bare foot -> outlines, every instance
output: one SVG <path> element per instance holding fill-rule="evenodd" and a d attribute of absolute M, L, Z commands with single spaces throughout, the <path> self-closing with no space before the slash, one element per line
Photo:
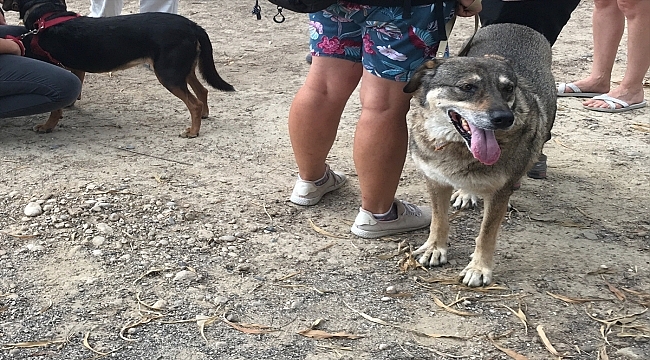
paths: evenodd
<path fill-rule="evenodd" d="M 644 100 L 644 93 L 642 85 L 637 89 L 632 89 L 619 85 L 619 86 L 607 93 L 607 95 L 612 97 L 623 101 L 631 105 L 639 103 Z M 609 106 L 606 102 L 602 100 L 593 99 L 589 99 L 585 101 L 584 100 L 583 105 L 587 107 L 598 108 L 608 108 Z M 615 103 L 616 108 L 620 108 L 623 106 L 621 104 Z"/>
<path fill-rule="evenodd" d="M 585 78 L 574 82 L 571 82 L 578 87 L 582 92 L 595 93 L 606 93 L 610 90 L 609 81 L 605 82 L 606 81 L 594 80 L 589 78 Z M 573 90 L 568 87 L 565 90 L 566 93 L 573 93 Z"/>

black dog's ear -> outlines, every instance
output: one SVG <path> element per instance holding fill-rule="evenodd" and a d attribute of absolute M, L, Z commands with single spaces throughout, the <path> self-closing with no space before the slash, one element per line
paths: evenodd
<path fill-rule="evenodd" d="M 3 4 L 2 5 L 3 10 L 8 11 L 19 11 L 19 5 L 17 1 L 15 0 L 4 0 Z"/>
<path fill-rule="evenodd" d="M 412 93 L 416 91 L 420 87 L 422 78 L 428 70 L 434 69 L 438 67 L 443 60 L 437 59 L 433 59 L 427 61 L 416 70 L 411 78 L 402 90 L 406 93 Z"/>
<path fill-rule="evenodd" d="M 12 10 L 12 0 L 5 0 L 2 4 L 2 9 L 6 11 L 8 11 Z"/>

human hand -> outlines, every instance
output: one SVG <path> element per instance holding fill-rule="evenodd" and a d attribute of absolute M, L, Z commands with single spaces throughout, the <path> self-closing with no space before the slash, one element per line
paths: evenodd
<path fill-rule="evenodd" d="M 457 7 L 456 11 L 456 15 L 463 17 L 470 17 L 478 14 L 482 9 L 481 0 L 460 0 Z"/>
<path fill-rule="evenodd" d="M 0 54 L 11 54 L 20 56 L 23 55 L 23 50 L 19 44 L 13 40 L 2 38 L 0 38 Z"/>
<path fill-rule="evenodd" d="M 0 8 L 0 25 L 6 25 L 6 22 L 2 8 Z M 0 0 L 0 4 L 4 3 L 2 2 L 4 1 Z"/>

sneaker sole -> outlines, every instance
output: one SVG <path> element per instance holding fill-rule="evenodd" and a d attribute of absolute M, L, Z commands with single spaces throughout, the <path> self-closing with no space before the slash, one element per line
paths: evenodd
<path fill-rule="evenodd" d="M 421 229 L 428 228 L 429 224 L 423 226 L 411 228 L 401 229 L 388 230 L 376 231 L 368 231 L 360 229 L 354 226 L 351 228 L 351 232 L 356 235 L 360 237 L 370 239 L 382 237 L 392 235 L 396 235 L 405 233 Z"/>
<path fill-rule="evenodd" d="M 321 197 L 315 198 L 307 198 L 296 196 L 293 194 L 291 195 L 290 200 L 292 203 L 303 206 L 311 206 L 315 205 L 321 200 L 324 195 L 329 193 L 342 187 L 347 181 L 347 179 L 337 185 L 328 190 L 321 195 Z"/>
<path fill-rule="evenodd" d="M 311 206 L 316 204 L 320 201 L 322 197 L 309 199 L 295 196 L 291 195 L 290 200 L 291 202 L 297 205 L 306 206 Z"/>

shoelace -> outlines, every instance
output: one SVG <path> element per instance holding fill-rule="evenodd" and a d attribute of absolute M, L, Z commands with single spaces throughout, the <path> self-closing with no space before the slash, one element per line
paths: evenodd
<path fill-rule="evenodd" d="M 420 209 L 415 205 L 407 202 L 406 201 L 402 201 L 403 206 L 404 205 L 405 209 L 405 213 L 406 215 L 410 215 L 417 216 L 418 217 L 422 215 L 422 213 Z"/>

